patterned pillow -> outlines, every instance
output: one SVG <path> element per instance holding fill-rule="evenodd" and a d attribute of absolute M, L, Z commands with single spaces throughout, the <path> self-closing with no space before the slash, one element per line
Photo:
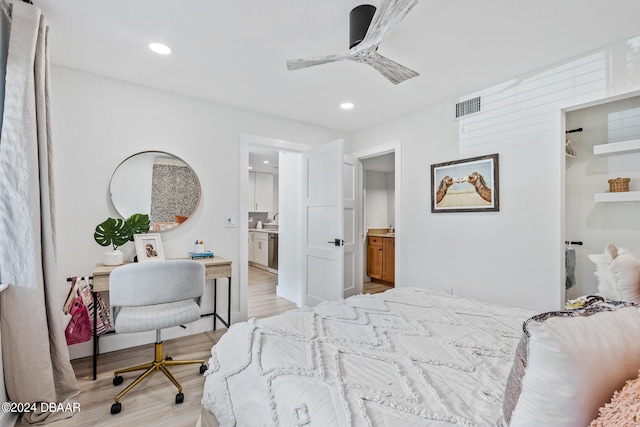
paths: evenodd
<path fill-rule="evenodd" d="M 623 427 L 640 425 L 640 377 L 633 380 L 628 381 L 621 391 L 615 391 L 612 400 L 599 410 L 599 417 L 591 422 L 590 427 Z"/>
<path fill-rule="evenodd" d="M 501 424 L 512 427 L 565 426 L 586 426 L 597 416 L 599 407 L 609 400 L 615 390 L 620 390 L 626 381 L 637 376 L 640 363 L 640 306 L 629 302 L 599 302 L 581 309 L 540 314 L 529 319 L 524 325 L 524 333 L 518 346 L 511 372 L 506 385 Z"/>

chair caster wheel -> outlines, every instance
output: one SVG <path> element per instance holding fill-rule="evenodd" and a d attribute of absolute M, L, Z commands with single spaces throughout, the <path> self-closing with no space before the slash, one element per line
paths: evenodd
<path fill-rule="evenodd" d="M 208 369 L 207 365 L 201 365 L 199 370 L 200 374 L 204 374 L 207 370 Z"/>
<path fill-rule="evenodd" d="M 111 414 L 117 414 L 121 412 L 121 403 L 119 402 L 115 402 L 117 403 L 112 404 L 111 409 Z"/>
<path fill-rule="evenodd" d="M 117 386 L 123 383 L 123 377 L 119 375 L 113 378 L 113 385 L 116 386 Z M 118 411 L 119 413 L 119 410 Z"/>
<path fill-rule="evenodd" d="M 183 403 L 184 399 L 184 394 L 182 393 L 178 393 L 175 398 L 175 402 L 176 404 L 180 404 Z"/>

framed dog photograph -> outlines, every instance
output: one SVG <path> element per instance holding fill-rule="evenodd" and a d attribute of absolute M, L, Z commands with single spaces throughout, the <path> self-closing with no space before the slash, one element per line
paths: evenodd
<path fill-rule="evenodd" d="M 499 211 L 499 182 L 498 153 L 484 156 L 453 161 L 431 165 L 431 213 L 454 212 Z"/>
<path fill-rule="evenodd" d="M 139 262 L 154 260 L 164 260 L 164 254 L 160 234 L 158 233 L 148 233 L 146 234 L 135 234 L 134 239 L 136 250 L 136 254 Z"/>

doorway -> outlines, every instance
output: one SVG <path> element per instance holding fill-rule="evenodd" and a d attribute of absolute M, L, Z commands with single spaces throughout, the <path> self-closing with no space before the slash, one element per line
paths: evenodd
<path fill-rule="evenodd" d="M 364 281 L 361 291 L 367 293 L 381 292 L 391 288 L 401 286 L 402 281 L 401 244 L 402 234 L 401 217 L 401 141 L 390 143 L 355 152 L 350 155 L 358 160 L 360 172 L 361 192 L 360 196 L 361 206 L 361 238 L 362 268 Z M 380 263 L 378 271 L 370 269 L 372 259 L 374 265 Z M 372 236 L 380 236 L 380 240 L 374 238 L 373 245 L 369 245 Z"/>
<path fill-rule="evenodd" d="M 395 277 L 395 153 L 391 152 L 361 160 L 363 168 L 363 203 L 364 233 L 366 237 L 365 251 L 363 251 L 364 289 L 370 289 L 373 285 L 377 289 L 387 290 L 394 287 Z"/>
<path fill-rule="evenodd" d="M 640 198 L 640 192 L 634 191 L 633 183 L 640 179 L 640 149 L 629 149 L 624 146 L 636 141 L 640 147 L 640 97 L 637 93 L 632 96 L 612 98 L 595 103 L 574 107 L 564 112 L 565 131 L 564 146 L 564 231 L 566 270 L 565 300 L 571 300 L 586 295 L 592 295 L 599 292 L 596 264 L 588 257 L 592 254 L 603 254 L 605 248 L 609 242 L 632 253 L 640 254 L 640 226 L 637 220 L 637 202 Z M 631 178 L 630 192 L 611 192 L 608 181 L 618 177 Z"/>
<path fill-rule="evenodd" d="M 275 298 L 284 298 L 298 304 L 297 293 L 289 291 L 289 285 L 299 282 L 299 265 L 290 254 L 298 251 L 299 231 L 297 213 L 297 204 L 298 190 L 294 187 L 299 184 L 298 170 L 301 166 L 301 152 L 310 148 L 310 145 L 245 134 L 242 134 L 240 144 L 240 170 L 248 172 L 240 175 L 240 219 L 239 227 L 240 270 L 239 274 L 240 298 L 240 312 L 243 319 L 248 318 L 249 254 L 249 226 L 256 226 L 259 220 L 262 226 L 277 226 L 278 234 L 278 263 L 277 276 L 272 274 L 271 283 L 275 282 Z M 277 187 L 273 186 L 277 199 L 277 203 L 260 216 L 251 213 L 252 224 L 245 225 L 244 220 L 249 220 L 249 180 L 249 171 L 251 151 L 265 157 L 256 158 L 265 169 L 257 168 L 258 164 L 254 164 L 254 171 L 273 173 Z M 268 256 L 264 263 L 267 267 L 263 270 L 269 274 Z M 269 240 L 264 240 L 265 252 Z M 270 164 L 265 164 L 263 160 L 269 160 Z M 277 161 L 277 170 L 273 167 Z M 293 180 L 290 176 L 297 176 Z"/>
<path fill-rule="evenodd" d="M 301 296 L 296 287 L 303 280 L 299 259 L 302 250 L 301 243 L 302 225 L 293 213 L 290 221 L 284 221 L 285 211 L 283 204 L 283 193 L 302 199 L 302 190 L 300 180 L 286 180 L 283 176 L 283 164 L 281 156 L 279 166 L 279 182 L 289 182 L 298 185 L 294 190 L 284 192 L 280 189 L 279 200 L 279 261 L 277 294 L 295 302 L 298 306 L 302 306 Z M 402 280 L 401 243 L 402 239 L 401 212 L 401 142 L 397 141 L 352 153 L 350 157 L 357 159 L 359 182 L 362 183 L 363 169 L 361 160 L 394 152 L 394 183 L 395 187 L 394 226 L 396 232 L 395 241 L 395 287 L 401 286 Z M 240 143 L 240 170 L 249 171 L 249 147 L 261 147 L 289 154 L 293 168 L 299 167 L 298 176 L 302 176 L 302 161 L 296 161 L 296 156 L 302 156 L 302 152 L 311 149 L 311 145 L 245 134 L 241 134 Z M 239 297 L 241 318 L 247 319 L 248 271 L 248 229 L 241 221 L 239 231 L 240 266 L 239 277 Z M 242 173 L 240 177 L 240 206 L 239 217 L 243 219 L 248 215 L 248 193 L 248 173 Z M 362 218 L 358 221 L 357 234 L 361 239 L 356 249 L 363 254 L 365 238 Z M 289 279 L 284 283 L 284 272 L 288 257 L 282 254 L 288 247 L 292 255 L 289 261 Z M 362 292 L 362 280 L 355 284 L 355 293 Z M 359 193 L 358 200 L 362 201 L 363 185 L 356 188 Z M 290 227 L 285 233 L 285 223 Z M 299 209 L 298 203 L 293 209 Z M 361 260 L 367 257 L 360 257 Z"/>

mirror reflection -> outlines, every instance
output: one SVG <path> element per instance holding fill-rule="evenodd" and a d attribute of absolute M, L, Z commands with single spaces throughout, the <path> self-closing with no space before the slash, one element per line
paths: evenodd
<path fill-rule="evenodd" d="M 199 203 L 201 191 L 199 182 L 195 173 L 184 161 L 169 153 L 157 151 L 149 151 L 136 154 L 126 159 L 117 167 L 112 176 L 110 186 L 110 194 L 113 205 L 123 218 L 127 218 L 135 213 L 148 214 L 150 219 L 150 231 L 161 231 L 173 228 L 187 220 L 195 211 Z"/>

